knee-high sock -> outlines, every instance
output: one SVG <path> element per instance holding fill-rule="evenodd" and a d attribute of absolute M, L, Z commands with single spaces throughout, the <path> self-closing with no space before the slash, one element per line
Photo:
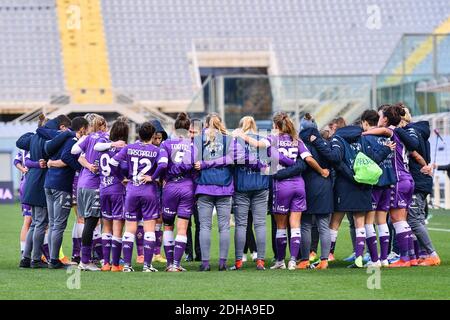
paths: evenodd
<path fill-rule="evenodd" d="M 125 232 L 122 238 L 122 247 L 124 263 L 128 265 L 131 265 L 132 254 L 133 250 L 133 246 L 135 238 L 135 235 L 129 232 Z"/>
<path fill-rule="evenodd" d="M 142 225 L 138 225 L 136 233 L 136 242 L 137 254 L 138 256 L 142 256 L 144 253 L 144 229 Z"/>
<path fill-rule="evenodd" d="M 163 239 L 165 255 L 166 255 L 167 265 L 168 266 L 172 265 L 174 261 L 174 236 L 173 231 L 168 231 L 167 229 L 163 234 Z"/>
<path fill-rule="evenodd" d="M 389 226 L 386 224 L 382 224 L 377 226 L 378 228 L 379 239 L 380 245 L 380 260 L 386 260 L 389 253 L 389 245 L 390 239 Z"/>
<path fill-rule="evenodd" d="M 405 221 L 398 221 L 400 222 L 393 223 L 395 230 L 396 234 L 395 236 L 400 252 L 401 259 L 404 261 L 409 261 L 409 242 L 410 228 L 407 222 Z"/>
<path fill-rule="evenodd" d="M 334 255 L 336 244 L 338 233 L 338 231 L 336 230 L 330 229 L 330 236 L 331 240 L 330 253 Z"/>
<path fill-rule="evenodd" d="M 103 233 L 102 236 L 102 250 L 104 262 L 104 264 L 108 263 L 109 265 L 110 261 L 111 252 L 112 238 L 112 234 L 110 233 Z"/>
<path fill-rule="evenodd" d="M 290 248 L 291 258 L 291 260 L 297 260 L 297 255 L 298 257 L 301 241 L 301 229 L 299 228 L 291 228 Z"/>
<path fill-rule="evenodd" d="M 155 227 L 155 233 L 156 241 L 154 249 L 154 253 L 155 255 L 159 255 L 161 252 L 162 239 L 163 235 L 162 226 L 161 224 L 156 224 Z"/>
<path fill-rule="evenodd" d="M 176 266 L 180 266 L 180 262 L 184 253 L 187 241 L 187 236 L 177 235 L 175 239 L 174 258 L 174 265 Z"/>
<path fill-rule="evenodd" d="M 120 261 L 120 256 L 122 248 L 122 238 L 117 237 L 113 236 L 112 239 L 112 250 L 111 248 L 112 254 L 111 253 L 112 259 L 112 265 L 117 266 L 119 265 Z"/>
<path fill-rule="evenodd" d="M 366 235 L 366 239 L 367 247 L 369 251 L 371 258 L 371 262 L 375 262 L 379 260 L 377 248 L 377 237 L 374 226 L 373 224 L 367 224 L 365 225 Z"/>
<path fill-rule="evenodd" d="M 144 265 L 150 266 L 151 264 L 154 252 L 154 248 L 156 241 L 156 239 L 155 232 L 145 232 L 144 237 Z"/>
<path fill-rule="evenodd" d="M 78 236 L 78 223 L 74 223 L 72 231 L 72 257 L 78 257 L 80 256 L 81 244 L 81 236 Z"/>
<path fill-rule="evenodd" d="M 276 235 L 277 255 L 277 261 L 282 261 L 285 259 L 287 243 L 287 229 L 277 229 Z"/>
<path fill-rule="evenodd" d="M 358 257 L 363 255 L 364 250 L 365 246 L 366 232 L 365 228 L 356 228 L 355 231 L 356 235 L 355 240 L 355 257 Z"/>

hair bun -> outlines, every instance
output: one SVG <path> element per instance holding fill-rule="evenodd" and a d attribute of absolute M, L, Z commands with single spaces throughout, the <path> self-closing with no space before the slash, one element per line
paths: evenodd
<path fill-rule="evenodd" d="M 38 117 L 39 121 L 44 121 L 46 118 L 44 114 L 42 112 L 41 115 L 40 113 Z"/>
<path fill-rule="evenodd" d="M 184 120 L 188 119 L 188 115 L 184 112 L 180 112 L 177 117 L 178 120 Z"/>
<path fill-rule="evenodd" d="M 125 116 L 119 116 L 117 119 L 117 121 L 124 122 L 124 123 L 128 123 L 128 118 Z"/>

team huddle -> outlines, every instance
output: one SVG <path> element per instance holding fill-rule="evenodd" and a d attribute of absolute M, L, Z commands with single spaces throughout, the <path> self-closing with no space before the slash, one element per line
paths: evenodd
<path fill-rule="evenodd" d="M 430 131 L 428 122 L 412 122 L 407 108 L 401 104 L 381 106 L 378 111 L 366 109 L 356 124 L 346 125 L 344 119 L 337 119 L 321 132 L 308 114 L 301 122 L 300 132 L 296 131 L 293 121 L 286 113 L 276 113 L 273 118 L 273 130 L 267 134 L 258 131 L 255 120 L 251 116 L 242 117 L 238 129 L 229 132 L 218 114 L 210 114 L 204 120 L 190 119 L 186 113 L 180 113 L 174 123 L 173 134 L 169 137 L 157 121 L 143 123 L 139 128 L 137 140 L 130 144 L 129 124 L 125 118 L 118 118 L 109 129 L 103 116 L 95 114 L 70 119 L 63 115 L 50 120 L 41 117 L 36 132 L 24 134 L 15 144 L 21 150 L 13 164 L 23 173 L 20 188 L 24 224 L 21 234 L 21 268 L 63 269 L 69 264 L 78 264 L 79 269 L 89 271 L 133 272 L 133 250 L 136 243 L 137 263 L 143 263 L 143 272 L 156 272 L 153 261 L 166 262 L 166 272 L 186 272 L 181 264 L 188 240 L 189 221 L 197 214 L 201 257 L 200 271 L 209 271 L 213 213 L 217 215 L 219 238 L 219 271 L 238 270 L 243 267 L 249 217 L 252 217 L 257 249 L 256 268 L 264 271 L 266 256 L 266 219 L 268 212 L 272 217 L 274 262 L 270 269 L 327 269 L 333 259 L 339 227 L 346 213 L 351 223 L 354 254 L 351 267 L 402 267 L 439 265 L 440 261 L 426 228 L 427 200 L 433 185 L 429 141 Z M 63 235 L 73 207 L 77 218 L 72 231 L 72 258 L 69 262 L 61 251 Z M 230 269 L 227 264 L 230 242 L 230 219 L 233 212 L 235 223 L 235 263 Z M 312 265 L 310 258 L 315 231 L 320 242 L 320 259 Z M 398 259 L 388 259 L 392 246 L 398 253 Z M 364 264 L 365 248 L 370 257 Z M 290 256 L 286 259 L 288 244 Z M 165 259 L 160 253 L 164 247 Z"/>

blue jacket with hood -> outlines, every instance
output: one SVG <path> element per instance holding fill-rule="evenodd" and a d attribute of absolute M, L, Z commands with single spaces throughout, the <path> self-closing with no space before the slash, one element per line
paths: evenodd
<path fill-rule="evenodd" d="M 45 177 L 48 169 L 34 168 L 30 168 L 27 174 L 27 182 L 24 189 L 22 200 L 24 204 L 41 207 L 47 207 L 46 198 L 44 189 Z M 49 156 L 44 149 L 46 139 L 35 133 L 26 133 L 17 140 L 16 145 L 19 148 L 30 152 L 30 160 L 34 161 L 38 161 L 41 159 L 48 160 Z M 48 129 L 58 130 L 59 125 L 56 119 L 52 119 L 47 122 L 44 127 Z"/>
<path fill-rule="evenodd" d="M 424 159 L 428 165 L 431 161 L 431 156 L 429 139 L 430 135 L 430 127 L 428 121 L 418 121 L 420 122 L 411 123 L 406 126 L 407 131 L 413 128 L 418 138 L 418 146 L 416 150 Z M 422 192 L 428 194 L 432 192 L 433 185 L 433 181 L 432 176 L 421 173 L 420 170 L 422 166 L 414 159 L 411 156 L 409 159 L 409 166 L 410 172 L 413 178 L 415 187 L 415 192 Z"/>

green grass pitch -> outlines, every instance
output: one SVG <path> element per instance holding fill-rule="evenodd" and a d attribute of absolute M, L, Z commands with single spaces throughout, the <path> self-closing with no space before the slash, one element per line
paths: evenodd
<path fill-rule="evenodd" d="M 431 236 L 442 260 L 442 265 L 438 267 L 420 267 L 405 269 L 382 269 L 380 275 L 381 289 L 368 289 L 367 283 L 370 276 L 365 269 L 346 269 L 347 263 L 341 261 L 332 262 L 330 270 L 276 270 L 256 271 L 254 262 L 247 262 L 242 271 L 217 272 L 218 238 L 217 226 L 213 225 L 212 271 L 207 273 L 197 272 L 199 263 L 183 263 L 188 272 L 182 273 L 141 273 L 142 267 L 137 265 L 135 273 L 94 273 L 80 272 L 80 289 L 68 289 L 67 282 L 72 275 L 63 270 L 22 270 L 18 269 L 19 257 L 19 232 L 22 220 L 18 205 L 2 205 L 0 209 L 0 299 L 165 299 L 346 299 L 450 299 L 450 211 L 432 211 L 433 216 L 428 227 L 441 230 L 430 230 Z M 348 229 L 348 224 L 344 222 L 341 227 L 337 245 L 336 258 L 341 260 L 351 252 Z M 72 215 L 66 231 L 63 246 L 66 255 L 71 254 L 71 231 L 75 216 Z M 229 254 L 230 264 L 234 259 L 234 246 L 232 241 Z M 272 252 L 268 241 L 267 252 L 269 262 L 272 257 Z M 163 265 L 156 263 L 155 267 L 163 271 Z"/>

